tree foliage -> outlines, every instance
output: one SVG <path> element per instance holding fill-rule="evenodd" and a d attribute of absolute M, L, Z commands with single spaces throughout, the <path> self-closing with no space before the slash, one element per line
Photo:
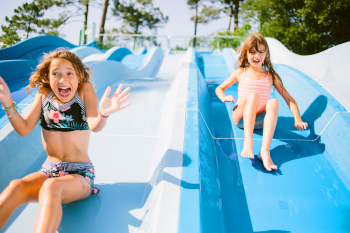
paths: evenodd
<path fill-rule="evenodd" d="M 168 16 L 164 16 L 158 7 L 154 7 L 152 0 L 136 0 L 136 2 L 131 2 L 127 3 L 123 1 L 114 0 L 114 7 L 112 10 L 114 15 L 119 19 L 123 20 L 123 25 L 124 31 L 130 33 L 139 34 L 143 28 L 147 28 L 151 30 L 156 30 L 168 21 Z"/>
<path fill-rule="evenodd" d="M 248 34 L 251 29 L 251 27 L 250 22 L 247 22 L 242 25 L 242 26 L 238 28 L 233 32 L 229 30 L 223 31 L 216 34 L 218 36 L 238 36 L 242 38 L 243 39 L 235 38 L 215 38 L 211 43 L 211 44 L 215 50 L 216 49 L 218 40 L 220 40 L 220 49 L 225 48 L 234 48 L 234 49 L 240 46 L 242 40 L 244 40 L 246 35 Z"/>
<path fill-rule="evenodd" d="M 3 44 L 2 48 L 10 46 L 28 37 L 33 34 L 59 35 L 59 30 L 63 28 L 67 23 L 68 20 L 74 17 L 85 15 L 84 26 L 86 27 L 87 23 L 88 5 L 96 4 L 92 6 L 99 6 L 99 0 L 33 0 L 33 3 L 25 3 L 14 10 L 14 15 L 10 18 L 5 16 L 5 19 L 8 25 L 2 25 L 1 28 L 4 34 L 0 36 L 0 40 Z M 57 19 L 48 18 L 44 18 L 45 11 L 54 6 L 64 8 L 71 7 L 75 8 L 75 11 L 64 10 Z"/>
<path fill-rule="evenodd" d="M 30 33 L 42 33 L 43 31 L 39 29 L 38 25 L 43 23 L 41 19 L 45 13 L 43 11 L 49 7 L 48 5 L 41 5 L 34 1 L 35 2 L 29 3 L 25 3 L 21 6 L 14 10 L 14 14 L 11 18 L 5 17 L 6 22 L 9 24 L 8 26 L 2 25 L 1 28 L 4 33 L 0 38 L 0 41 L 3 42 L 3 47 L 6 47 L 12 45 L 17 42 L 21 41 L 21 37 L 17 33 L 23 33 L 23 38 L 28 38 Z"/>
<path fill-rule="evenodd" d="M 234 17 L 234 21 L 233 30 L 235 31 L 238 27 L 239 6 L 240 2 L 243 2 L 243 0 L 242 0 L 219 0 L 223 6 L 222 10 L 221 10 L 225 15 L 229 15 L 229 23 L 228 30 L 230 30 L 231 26 L 232 17 Z M 216 2 L 218 0 L 212 0 L 212 2 Z"/>
<path fill-rule="evenodd" d="M 263 36 L 275 38 L 282 42 L 287 48 L 296 53 L 304 55 L 317 53 L 334 46 L 350 40 L 350 33 L 348 33 L 350 26 L 350 0 L 336 0 L 332 1 L 322 0 L 266 0 L 262 1 L 258 0 L 247 0 L 243 7 L 247 17 L 252 19 L 256 18 L 260 25 L 260 32 Z"/>
<path fill-rule="evenodd" d="M 189 5 L 190 9 L 195 10 L 195 15 L 190 18 L 195 24 L 194 35 L 195 36 L 197 35 L 197 25 L 200 24 L 206 24 L 211 21 L 220 18 L 220 16 L 221 10 L 213 7 L 214 6 L 212 6 L 205 4 L 211 2 L 207 0 L 187 0 L 187 5 Z M 198 43 L 199 39 L 195 38 L 193 40 L 193 44 L 194 48 Z"/>

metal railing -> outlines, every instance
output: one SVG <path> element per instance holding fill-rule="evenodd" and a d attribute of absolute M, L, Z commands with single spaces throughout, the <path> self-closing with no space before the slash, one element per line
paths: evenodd
<path fill-rule="evenodd" d="M 237 47 L 243 42 L 243 38 L 236 36 L 203 36 L 181 35 L 171 35 L 167 36 L 163 35 L 154 35 L 132 34 L 96 34 L 96 39 L 98 42 L 101 36 L 103 38 L 103 42 L 101 46 L 106 46 L 105 49 L 115 46 L 126 47 L 133 50 L 136 50 L 140 47 L 160 46 L 162 49 L 183 50 L 187 49 L 187 47 L 192 46 L 196 43 L 195 46 L 197 48 L 210 51 L 216 48 L 221 49 L 221 45 L 224 41 L 226 45 L 230 42 L 234 42 L 231 47 Z M 236 41 L 229 41 L 233 39 Z"/>

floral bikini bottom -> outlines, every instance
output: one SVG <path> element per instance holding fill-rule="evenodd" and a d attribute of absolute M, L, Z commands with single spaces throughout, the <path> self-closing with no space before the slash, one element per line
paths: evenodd
<path fill-rule="evenodd" d="M 68 162 L 57 162 L 45 161 L 40 172 L 42 172 L 48 176 L 50 178 L 56 177 L 60 177 L 71 174 L 76 174 L 82 176 L 91 186 L 91 192 L 90 196 L 94 196 L 98 194 L 100 191 L 98 188 L 94 187 L 94 180 L 95 176 L 94 171 L 94 167 L 92 163 L 90 162 L 80 162 L 76 163 Z"/>

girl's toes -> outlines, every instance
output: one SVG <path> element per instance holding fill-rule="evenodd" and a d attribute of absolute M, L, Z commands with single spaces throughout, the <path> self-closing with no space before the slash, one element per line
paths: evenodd
<path fill-rule="evenodd" d="M 274 165 L 270 165 L 271 168 L 275 170 L 277 170 L 277 166 L 273 164 Z"/>

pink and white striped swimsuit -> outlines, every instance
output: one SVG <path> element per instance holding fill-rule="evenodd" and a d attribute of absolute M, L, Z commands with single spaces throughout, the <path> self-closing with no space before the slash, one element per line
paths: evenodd
<path fill-rule="evenodd" d="M 268 79 L 269 71 L 267 74 L 265 78 L 261 80 L 254 80 L 247 77 L 246 76 L 246 72 L 244 68 L 244 77 L 239 84 L 238 89 L 238 99 L 237 103 L 239 103 L 239 101 L 244 99 L 248 94 L 252 92 L 256 92 L 258 94 L 259 98 L 259 103 L 257 108 L 257 112 L 258 111 L 265 105 L 269 98 L 270 97 L 271 85 Z"/>

